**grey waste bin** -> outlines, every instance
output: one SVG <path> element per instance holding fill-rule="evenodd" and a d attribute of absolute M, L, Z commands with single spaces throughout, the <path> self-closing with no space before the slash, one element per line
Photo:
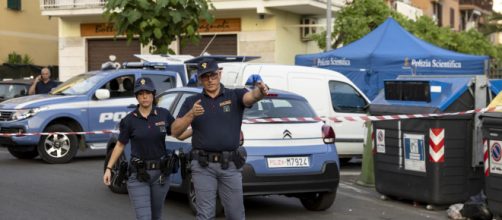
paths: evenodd
<path fill-rule="evenodd" d="M 370 106 L 370 115 L 404 115 L 410 119 L 375 121 L 373 125 L 375 154 L 374 158 L 376 191 L 384 195 L 425 203 L 434 206 L 441 206 L 465 201 L 472 195 L 479 193 L 483 184 L 482 166 L 473 166 L 473 130 L 475 125 L 474 116 L 465 114 L 450 116 L 419 118 L 414 114 L 422 114 L 460 112 L 473 109 L 475 105 L 475 96 L 471 95 L 473 77 L 463 77 L 429 78 L 423 77 L 405 77 L 386 81 L 384 89 L 375 99 Z"/>
<path fill-rule="evenodd" d="M 502 216 L 502 154 L 502 112 L 488 112 L 481 115 L 482 121 L 482 130 L 486 145 L 485 170 L 485 191 L 487 198 L 488 206 L 491 212 L 495 215 Z"/>

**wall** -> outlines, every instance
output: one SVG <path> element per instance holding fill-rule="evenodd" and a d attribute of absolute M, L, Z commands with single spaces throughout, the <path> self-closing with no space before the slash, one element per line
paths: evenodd
<path fill-rule="evenodd" d="M 21 11 L 7 9 L 7 0 L 1 0 L 0 5 L 0 63 L 6 62 L 8 54 L 14 51 L 19 54 L 28 54 L 32 59 L 34 64 L 43 66 L 50 65 L 58 65 L 58 25 L 57 18 L 50 18 L 46 16 L 42 16 L 39 6 L 39 1 L 33 0 L 26 0 L 22 1 Z"/>

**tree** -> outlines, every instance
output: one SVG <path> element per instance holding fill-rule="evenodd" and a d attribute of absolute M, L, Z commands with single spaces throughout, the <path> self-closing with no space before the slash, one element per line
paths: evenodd
<path fill-rule="evenodd" d="M 209 12 L 209 8 L 214 9 L 213 5 L 206 0 L 107 0 L 105 6 L 105 15 L 109 22 L 113 23 L 116 30 L 116 35 L 126 35 L 128 42 L 137 37 L 143 45 L 149 45 L 150 52 L 157 54 L 175 53 L 167 46 L 178 38 L 184 41 L 189 40 L 195 43 L 199 41 L 200 37 L 198 33 L 199 23 L 199 19 L 204 18 L 210 23 L 215 19 Z"/>

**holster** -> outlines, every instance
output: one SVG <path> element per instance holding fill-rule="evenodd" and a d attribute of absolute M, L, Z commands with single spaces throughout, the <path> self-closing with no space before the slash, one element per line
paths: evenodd
<path fill-rule="evenodd" d="M 233 161 L 237 169 L 238 169 L 242 168 L 245 164 L 247 159 L 247 152 L 245 148 L 241 146 L 234 151 L 233 152 L 234 154 Z"/>
<path fill-rule="evenodd" d="M 147 182 L 150 180 L 150 176 L 146 171 L 146 169 L 144 161 L 138 158 L 134 157 L 132 158 L 131 159 L 131 164 L 137 173 L 137 177 L 138 181 L 143 182 Z"/>
<path fill-rule="evenodd" d="M 182 179 L 184 179 L 190 174 L 191 170 L 190 163 L 191 161 L 190 156 L 189 154 L 185 154 L 182 148 L 180 148 L 178 152 L 179 152 L 178 158 L 179 156 L 179 162 L 181 171 L 180 175 L 181 174 Z"/>
<path fill-rule="evenodd" d="M 164 157 L 166 158 L 161 159 L 161 166 L 160 168 L 163 175 L 168 176 L 173 173 L 177 173 L 179 168 L 179 159 L 177 155 L 173 153 L 172 153 L 168 155 L 170 156 Z"/>

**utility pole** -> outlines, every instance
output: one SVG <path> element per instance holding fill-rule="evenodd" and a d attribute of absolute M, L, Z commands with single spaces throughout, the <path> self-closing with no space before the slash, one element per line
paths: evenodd
<path fill-rule="evenodd" d="M 331 49 L 331 38 L 332 18 L 332 7 L 331 0 L 327 0 L 327 4 L 326 19 L 327 24 L 326 25 L 326 51 L 332 50 Z"/>

